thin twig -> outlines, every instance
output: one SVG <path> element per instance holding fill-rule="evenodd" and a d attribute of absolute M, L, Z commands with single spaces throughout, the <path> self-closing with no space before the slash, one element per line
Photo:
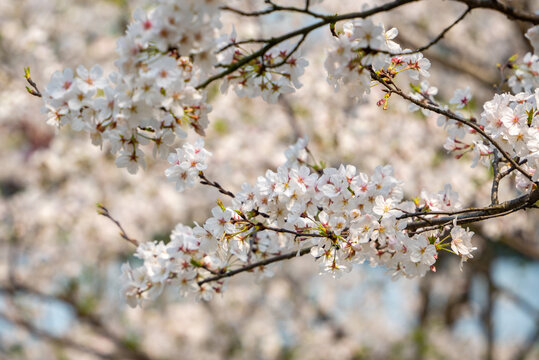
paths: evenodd
<path fill-rule="evenodd" d="M 467 7 L 467 9 L 453 22 L 438 34 L 435 38 L 425 45 L 416 49 L 412 51 L 407 52 L 393 53 L 389 51 L 385 50 L 372 50 L 375 51 L 380 52 L 388 54 L 395 56 L 415 54 L 426 50 L 438 43 L 446 34 L 448 32 L 456 25 L 460 22 L 470 13 L 472 9 L 471 7 Z"/>
<path fill-rule="evenodd" d="M 285 64 L 292 55 L 299 50 L 299 48 L 301 45 L 305 40 L 308 34 L 303 34 L 301 38 L 296 44 L 294 48 L 286 55 L 284 59 L 277 63 L 269 65 L 264 65 L 268 68 L 273 68 L 278 67 Z"/>
<path fill-rule="evenodd" d="M 110 214 L 109 210 L 106 208 L 101 204 L 97 204 L 98 210 L 98 214 L 102 215 L 106 217 L 112 221 L 120 230 L 120 236 L 124 239 L 136 246 L 138 247 L 139 243 L 136 239 L 129 237 L 118 220 L 114 219 Z"/>
<path fill-rule="evenodd" d="M 248 44 L 263 43 L 267 43 L 268 39 L 257 39 L 251 38 L 253 39 L 249 39 L 238 41 L 234 41 L 228 44 L 217 50 L 217 53 L 220 53 L 227 49 L 231 47 L 237 47 L 240 45 Z"/>
<path fill-rule="evenodd" d="M 42 97 L 42 95 L 37 86 L 37 85 L 32 79 L 30 75 L 30 69 L 31 68 L 27 67 L 24 69 L 25 75 L 25 77 L 28 83 L 30 84 L 31 88 L 27 86 L 26 85 L 26 90 L 32 95 L 38 97 Z"/>
<path fill-rule="evenodd" d="M 310 11 L 308 4 L 305 8 L 300 8 L 289 6 L 281 6 L 269 1 L 265 2 L 271 5 L 269 8 L 257 11 L 249 12 L 227 6 L 221 7 L 221 10 L 228 11 L 242 16 L 249 17 L 257 17 L 271 14 L 275 12 L 284 12 L 282 11 L 290 12 L 294 12 L 314 17 L 316 18 L 325 19 L 327 15 L 320 14 Z"/>
<path fill-rule="evenodd" d="M 297 238 L 304 237 L 326 237 L 328 236 L 323 234 L 317 233 L 305 233 L 297 232 L 290 230 L 282 228 L 267 226 L 261 223 L 256 224 L 259 230 L 264 230 L 273 231 L 279 233 L 285 233 L 293 235 Z"/>
<path fill-rule="evenodd" d="M 217 182 L 209 180 L 201 170 L 199 173 L 200 183 L 202 184 L 211 186 L 217 189 L 219 192 L 232 198 L 235 198 L 235 196 L 232 192 L 225 189 Z"/>
<path fill-rule="evenodd" d="M 508 175 L 515 170 L 514 166 L 511 165 L 508 169 L 500 173 L 500 177 L 503 179 L 504 177 Z M 523 159 L 519 161 L 518 164 L 521 165 L 525 164 L 527 161 L 527 159 Z"/>
<path fill-rule="evenodd" d="M 449 216 L 473 212 L 484 211 L 489 211 L 490 207 L 484 207 L 480 208 L 474 207 L 470 207 L 472 208 L 467 208 L 459 210 L 449 211 L 422 211 L 416 212 L 410 213 L 412 212 L 406 212 L 400 209 L 399 210 L 406 213 L 395 218 L 398 220 L 413 217 L 427 216 L 432 215 L 445 215 Z"/>
<path fill-rule="evenodd" d="M 511 6 L 502 3 L 496 0 L 451 0 L 458 2 L 463 3 L 473 9 L 477 8 L 481 8 L 494 10 L 501 13 L 505 15 L 509 18 L 515 20 L 519 20 L 529 22 L 535 25 L 539 24 L 539 14 L 535 14 L 515 9 Z"/>
<path fill-rule="evenodd" d="M 471 7 L 467 7 L 467 8 L 462 14 L 462 15 L 458 18 L 451 24 L 442 31 L 437 37 L 427 44 L 413 51 L 412 53 L 416 53 L 421 52 L 428 49 L 440 41 L 445 35 L 448 32 L 456 25 L 460 22 L 470 13 L 472 9 Z"/>

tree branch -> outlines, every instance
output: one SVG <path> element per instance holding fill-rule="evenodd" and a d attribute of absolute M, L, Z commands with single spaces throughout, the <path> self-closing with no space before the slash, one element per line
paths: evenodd
<path fill-rule="evenodd" d="M 210 186 L 216 188 L 219 192 L 232 198 L 236 198 L 235 197 L 234 193 L 223 188 L 218 182 L 209 180 L 201 170 L 199 173 L 200 182 L 201 184 Z"/>
<path fill-rule="evenodd" d="M 253 270 L 259 267 L 261 267 L 280 261 L 290 259 L 296 257 L 303 256 L 310 253 L 312 247 L 307 247 L 299 251 L 295 251 L 291 252 L 281 255 L 273 257 L 257 262 L 250 264 L 240 268 L 222 273 L 213 277 L 207 278 L 198 282 L 199 287 L 200 286 L 206 283 L 217 281 L 221 279 L 230 277 L 240 273 Z"/>
<path fill-rule="evenodd" d="M 505 159 L 529 180 L 534 183 L 532 176 L 525 171 L 500 145 L 477 124 L 456 114 L 449 110 L 445 110 L 436 105 L 426 104 L 413 98 L 405 93 L 390 80 L 386 81 L 383 77 L 379 75 L 371 68 L 370 70 L 372 78 L 384 86 L 388 92 L 397 94 L 404 99 L 413 103 L 422 108 L 429 110 L 466 125 L 480 134 L 486 139 L 502 154 Z"/>
<path fill-rule="evenodd" d="M 209 78 L 202 83 L 196 86 L 196 89 L 201 89 L 206 87 L 214 81 L 222 78 L 240 68 L 260 56 L 262 56 L 269 50 L 279 44 L 287 40 L 297 36 L 306 35 L 315 30 L 326 25 L 338 22 L 339 21 L 357 18 L 366 18 L 375 14 L 388 11 L 409 3 L 418 1 L 420 0 L 395 0 L 395 1 L 361 12 L 356 12 L 340 15 L 329 16 L 325 17 L 320 21 L 316 23 L 288 33 L 278 37 L 268 39 L 267 44 L 258 50 L 236 62 L 225 66 L 227 69 Z"/>
<path fill-rule="evenodd" d="M 530 208 L 534 207 L 535 202 L 539 201 L 539 188 L 536 189 L 527 194 L 505 202 L 480 209 L 461 215 L 448 216 L 430 219 L 428 221 L 418 221 L 410 223 L 407 225 L 406 229 L 412 231 L 427 227 L 430 231 L 432 226 L 440 227 L 451 223 L 457 217 L 457 224 L 464 224 L 484 220 L 495 217 L 502 216 L 526 208 Z M 427 216 L 429 213 L 425 213 Z"/>
<path fill-rule="evenodd" d="M 456 25 L 460 22 L 471 12 L 472 8 L 468 7 L 458 18 L 438 34 L 435 38 L 425 45 L 416 49 L 412 51 L 405 52 L 395 53 L 385 50 L 373 49 L 373 51 L 384 53 L 395 56 L 408 55 L 421 52 L 428 49 L 439 42 L 446 34 L 448 32 Z"/>
<path fill-rule="evenodd" d="M 519 20 L 529 22 L 535 25 L 539 24 L 539 15 L 534 14 L 523 11 L 516 9 L 511 6 L 502 3 L 496 0 L 451 0 L 457 2 L 464 3 L 472 9 L 479 8 L 489 9 L 497 11 L 506 15 L 510 19 Z"/>
<path fill-rule="evenodd" d="M 243 11 L 238 9 L 227 6 L 221 7 L 221 10 L 228 11 L 242 16 L 249 17 L 255 17 L 262 16 L 282 11 L 293 12 L 299 13 L 317 18 L 325 19 L 326 15 L 319 14 L 311 11 L 308 9 L 308 5 L 303 8 L 299 8 L 290 6 L 281 6 L 274 3 L 270 1 L 265 2 L 271 5 L 269 8 L 262 10 L 250 12 Z"/>
<path fill-rule="evenodd" d="M 98 214 L 106 217 L 110 219 L 120 230 L 120 236 L 124 239 L 136 246 L 138 247 L 139 243 L 136 239 L 129 237 L 118 220 L 114 219 L 110 214 L 108 209 L 106 208 L 101 204 L 97 204 L 98 210 Z"/>

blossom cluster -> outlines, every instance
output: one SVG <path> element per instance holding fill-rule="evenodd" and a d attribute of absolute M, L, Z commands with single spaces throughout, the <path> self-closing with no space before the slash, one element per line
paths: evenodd
<path fill-rule="evenodd" d="M 232 86 L 236 94 L 241 97 L 247 96 L 252 98 L 260 96 L 266 101 L 270 103 L 276 103 L 279 95 L 291 93 L 302 86 L 299 78 L 304 72 L 305 67 L 308 65 L 308 61 L 300 56 L 299 52 L 292 47 L 286 45 L 282 45 L 266 52 L 263 57 L 255 57 L 249 61 L 235 72 L 226 76 L 221 86 L 221 92 L 226 93 L 229 87 Z M 234 64 L 243 60 L 252 55 L 236 44 L 225 54 L 224 61 L 228 64 Z M 236 43 L 235 34 L 232 34 L 230 41 L 233 45 Z"/>
<path fill-rule="evenodd" d="M 208 156 L 212 154 L 204 148 L 204 140 L 200 137 L 194 144 L 186 143 L 181 148 L 177 148 L 175 153 L 169 154 L 168 159 L 169 163 L 173 165 L 165 170 L 165 174 L 169 181 L 175 181 L 177 191 L 183 191 L 188 187 L 192 187 L 199 175 L 199 172 L 204 170 L 208 167 L 206 161 Z"/>
<path fill-rule="evenodd" d="M 539 166 L 539 114 L 538 110 L 539 96 L 539 90 L 535 88 L 535 93 L 524 92 L 513 95 L 508 93 L 496 94 L 493 99 L 485 103 L 478 123 L 491 138 L 498 143 L 510 157 L 520 159 L 523 169 L 531 175 L 533 181 L 539 181 L 539 174 L 537 170 Z M 469 139 L 465 136 L 471 132 L 460 122 L 449 120 L 446 124 L 449 134 L 444 147 L 449 151 L 455 152 L 459 157 L 468 152 L 473 153 L 475 165 L 479 161 L 488 166 L 494 155 L 497 151 L 493 144 L 479 138 Z M 518 171 L 516 187 L 523 192 L 533 184 Z"/>
<path fill-rule="evenodd" d="M 477 121 L 474 117 L 469 121 L 476 122 L 487 135 L 502 148 L 507 155 L 521 164 L 521 168 L 529 174 L 532 181 L 520 171 L 516 173 L 516 187 L 521 191 L 526 191 L 530 189 L 533 183 L 539 181 L 539 174 L 537 170 L 539 166 L 539 90 L 537 86 L 539 82 L 539 58 L 537 54 L 539 47 L 539 26 L 534 26 L 526 34 L 535 49 L 536 54 L 527 53 L 520 65 L 512 65 L 514 73 L 508 80 L 508 84 L 514 94 L 507 93 L 495 94 L 493 99 L 484 103 L 482 113 Z M 443 115 L 438 118 L 438 125 L 443 126 L 447 129 L 449 135 L 444 145 L 445 149 L 456 154 L 457 159 L 470 152 L 473 156 L 473 167 L 480 161 L 486 166 L 490 166 L 491 162 L 496 155 L 500 159 L 502 156 L 491 141 L 483 138 L 478 138 L 477 132 L 460 121 L 450 119 Z M 420 87 L 413 87 L 414 93 L 410 95 L 416 100 L 438 106 L 434 101 L 433 96 L 437 94 L 437 89 L 429 86 L 427 82 L 422 82 Z M 472 95 L 469 86 L 465 89 L 457 89 L 449 103 L 459 109 L 465 108 L 470 111 L 469 105 L 472 99 Z M 413 111 L 420 108 L 414 104 L 408 108 Z M 457 109 L 456 116 L 462 116 Z M 472 134 L 471 138 L 466 136 Z"/>
<path fill-rule="evenodd" d="M 512 65 L 514 72 L 514 74 L 509 78 L 508 83 L 513 93 L 526 92 L 532 91 L 539 86 L 539 56 L 528 52 L 523 58 L 520 63 Z"/>
<path fill-rule="evenodd" d="M 539 26 L 534 26 L 527 31 L 525 35 L 530 42 L 534 50 L 533 54 L 530 52 L 526 53 L 522 60 L 519 64 L 511 64 L 512 69 L 514 70 L 514 74 L 509 78 L 508 83 L 513 93 L 526 92 L 533 92 L 535 88 L 539 87 Z"/>
<path fill-rule="evenodd" d="M 423 192 L 419 202 L 403 201 L 402 183 L 394 178 L 391 166 L 378 166 L 370 177 L 350 164 L 315 172 L 302 161 L 290 161 L 306 146 L 306 141 L 301 140 L 287 151 L 289 161 L 275 172 L 270 170 L 258 178 L 255 185 L 244 184 L 228 208 L 220 201 L 212 210 L 212 216 L 202 225 L 197 224 L 192 228 L 179 223 L 173 231 L 168 242 L 148 242 L 140 245 L 135 255 L 143 261 L 143 265 L 134 269 L 127 263 L 123 268 L 125 283 L 123 292 L 131 306 L 139 305 L 158 296 L 168 285 L 179 288 L 180 294 L 197 294 L 199 298 L 207 299 L 224 290 L 224 279 L 210 279 L 238 267 L 245 266 L 276 256 L 291 252 L 295 253 L 307 249 L 320 265 L 320 270 L 337 276 L 352 269 L 353 265 L 367 261 L 373 266 L 383 265 L 396 277 L 410 277 L 423 276 L 434 267 L 439 251 L 450 246 L 440 238 L 441 232 L 425 232 L 413 233 L 406 230 L 412 217 L 406 215 L 419 211 L 426 212 L 425 218 L 432 218 L 438 215 L 428 215 L 428 211 L 459 209 L 458 195 L 448 186 L 438 194 Z M 455 224 L 457 239 L 451 244 L 465 260 L 474 251 L 469 240 L 472 234 Z M 261 275 L 271 275 L 266 265 L 253 269 Z"/>
<path fill-rule="evenodd" d="M 418 80 L 420 76 L 425 77 L 429 76 L 430 61 L 420 53 L 413 53 L 409 50 L 402 51 L 401 46 L 392 40 L 398 35 L 398 31 L 395 27 L 386 32 L 383 24 L 376 25 L 369 19 L 359 19 L 343 24 L 343 31 L 335 37 L 333 48 L 329 52 L 325 63 L 325 67 L 328 73 L 328 82 L 338 89 L 341 85 L 345 85 L 350 96 L 359 98 L 366 94 L 370 93 L 371 81 L 370 67 L 376 71 L 385 70 L 385 74 L 393 77 L 404 70 L 412 80 Z"/>
<path fill-rule="evenodd" d="M 206 103 L 205 94 L 196 89 L 196 82 L 201 81 L 217 61 L 213 52 L 218 40 L 216 30 L 220 26 L 217 2 L 188 0 L 183 1 L 182 6 L 171 0 L 160 0 L 155 8 L 149 12 L 138 10 L 124 37 L 119 40 L 117 50 L 119 57 L 115 63 L 118 71 L 105 78 L 100 67 L 96 66 L 89 70 L 80 65 L 74 73 L 70 68 L 54 73 L 43 94 L 44 110 L 48 115 L 48 123 L 57 126 L 68 124 L 75 130 L 89 132 L 95 145 L 109 144 L 111 152 L 118 155 L 116 162 L 118 167 L 126 167 L 130 173 L 135 173 L 140 166 L 145 167 L 144 154 L 140 146 L 152 142 L 154 146 L 154 154 L 166 158 L 169 152 L 169 147 L 177 137 L 184 138 L 189 128 L 202 135 L 208 124 L 207 114 L 211 108 Z"/>

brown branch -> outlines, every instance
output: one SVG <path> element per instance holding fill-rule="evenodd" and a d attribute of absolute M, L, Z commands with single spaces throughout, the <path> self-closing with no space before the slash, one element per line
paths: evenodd
<path fill-rule="evenodd" d="M 448 32 L 456 25 L 460 22 L 470 13 L 472 9 L 471 7 L 467 7 L 467 8 L 462 14 L 459 18 L 458 18 L 441 32 L 439 35 L 427 44 L 413 51 L 412 53 L 415 53 L 423 51 L 428 49 L 440 41 L 445 35 Z"/>
<path fill-rule="evenodd" d="M 505 202 L 480 209 L 463 215 L 448 216 L 430 219 L 429 222 L 423 221 L 418 221 L 407 224 L 406 230 L 414 231 L 418 229 L 426 230 L 432 230 L 432 226 L 438 227 L 447 225 L 452 223 L 455 218 L 457 218 L 457 224 L 464 224 L 506 215 L 525 208 L 530 208 L 534 207 L 535 202 L 539 201 L 539 188 L 536 189 L 527 194 Z"/>
<path fill-rule="evenodd" d="M 491 9 L 506 15 L 509 19 L 518 20 L 529 22 L 535 25 L 539 24 L 539 15 L 523 11 L 516 9 L 511 6 L 502 3 L 496 0 L 451 0 L 457 2 L 464 3 L 472 9 L 478 8 Z"/>
<path fill-rule="evenodd" d="M 479 211 L 486 211 L 487 207 L 478 208 L 474 207 L 472 208 L 467 208 L 459 210 L 449 211 L 426 211 L 412 212 L 414 213 L 403 211 L 405 210 L 397 209 L 405 213 L 395 218 L 399 220 L 412 217 L 417 217 L 433 215 L 445 215 L 449 216 Z"/>
<path fill-rule="evenodd" d="M 224 11 L 228 11 L 242 16 L 249 17 L 255 17 L 267 15 L 276 12 L 286 11 L 289 12 L 294 12 L 302 14 L 311 16 L 317 18 L 324 19 L 328 16 L 320 14 L 308 10 L 308 5 L 303 8 L 299 8 L 290 6 L 281 6 L 274 3 L 270 1 L 265 2 L 271 5 L 269 8 L 257 11 L 249 12 L 227 6 L 219 8 Z"/>
<path fill-rule="evenodd" d="M 500 173 L 500 177 L 503 178 L 508 175 L 516 169 L 511 165 L 508 169 Z M 518 164 L 521 165 L 525 164 L 527 161 L 527 159 L 523 159 L 519 161 Z"/>
<path fill-rule="evenodd" d="M 302 233 L 282 228 L 278 228 L 264 225 L 265 224 L 259 223 L 255 225 L 257 226 L 259 230 L 258 231 L 268 230 L 269 231 L 273 231 L 279 233 L 284 233 L 293 235 L 297 238 L 302 237 L 328 237 L 327 235 L 316 233 Z"/>
<path fill-rule="evenodd" d="M 405 52 L 395 53 L 385 50 L 373 49 L 373 51 L 389 54 L 395 56 L 404 55 L 408 55 L 418 53 L 424 51 L 428 49 L 439 42 L 446 34 L 448 32 L 456 25 L 460 22 L 471 12 L 472 8 L 469 7 L 453 22 L 438 34 L 435 38 L 425 45 L 416 49 L 412 51 Z"/>
<path fill-rule="evenodd" d="M 230 277 L 240 273 L 253 270 L 259 267 L 261 267 L 277 262 L 284 260 L 290 259 L 296 257 L 303 256 L 310 253 L 312 247 L 307 247 L 299 251 L 295 251 L 273 257 L 250 264 L 240 268 L 222 273 L 213 277 L 207 278 L 198 282 L 199 287 L 200 286 L 206 283 L 217 281 L 221 279 Z"/>
<path fill-rule="evenodd" d="M 227 49 L 231 47 L 238 47 L 238 45 L 248 44 L 263 43 L 267 43 L 268 39 L 257 39 L 251 38 L 253 39 L 249 39 L 238 41 L 234 41 L 228 44 L 217 50 L 217 53 L 220 53 Z"/>
<path fill-rule="evenodd" d="M 199 171 L 199 175 L 200 181 L 201 184 L 210 186 L 216 188 L 219 192 L 232 198 L 235 198 L 235 196 L 232 192 L 225 189 L 217 182 L 209 180 L 202 171 Z"/>
<path fill-rule="evenodd" d="M 539 200 L 539 189 L 536 189 L 530 193 L 509 201 L 499 204 L 483 208 L 466 209 L 455 212 L 457 215 L 422 220 L 410 223 L 405 228 L 412 233 L 435 230 L 441 227 L 452 224 L 454 219 L 457 218 L 457 224 L 463 224 L 480 221 L 506 215 L 527 208 L 534 207 L 535 202 Z M 292 252 L 270 258 L 233 270 L 199 281 L 198 285 L 219 280 L 225 278 L 263 266 L 276 262 L 293 258 L 297 256 L 302 256 L 310 252 L 311 247 L 303 249 L 299 252 Z M 314 233 L 309 234 L 299 233 L 286 229 L 271 227 L 258 223 L 259 230 L 266 230 L 289 234 L 299 237 L 326 237 L 326 235 Z M 435 212 L 427 212 L 420 214 L 415 213 L 415 216 L 422 216 L 431 215 Z M 415 230 L 422 229 L 419 231 Z"/>
<path fill-rule="evenodd" d="M 266 2 L 273 6 L 265 10 L 250 13 L 228 7 L 221 8 L 225 10 L 231 11 L 244 16 L 261 16 L 276 11 L 288 11 L 304 13 L 322 19 L 319 22 L 291 32 L 278 37 L 273 37 L 267 40 L 265 45 L 257 51 L 249 55 L 234 63 L 220 66 L 226 67 L 225 70 L 211 77 L 196 87 L 198 90 L 206 87 L 214 81 L 222 78 L 240 68 L 260 56 L 262 56 L 269 50 L 278 44 L 295 37 L 301 35 L 305 36 L 318 28 L 344 20 L 359 18 L 366 18 L 375 14 L 389 11 L 401 6 L 418 0 L 395 0 L 395 1 L 361 12 L 354 12 L 346 14 L 329 16 L 313 13 L 306 9 L 290 7 L 281 7 L 269 1 Z M 513 19 L 532 22 L 534 24 L 539 24 L 539 16 L 522 11 L 516 10 L 509 6 L 500 3 L 494 0 L 454 0 L 465 4 L 469 7 L 458 19 L 441 33 L 430 43 L 423 47 L 425 49 L 437 42 L 455 25 L 459 22 L 472 10 L 478 8 L 484 8 L 494 10 L 500 12 Z M 256 42 L 262 42 L 257 39 Z"/>
<path fill-rule="evenodd" d="M 298 51 L 301 45 L 305 40 L 308 34 L 303 34 L 292 50 L 279 62 L 271 65 L 266 65 L 262 64 L 268 68 L 273 68 L 278 67 L 285 64 L 292 55 Z"/>
<path fill-rule="evenodd" d="M 406 226 L 406 230 L 410 231 L 410 234 L 423 232 L 433 230 L 452 224 L 454 219 L 457 218 L 457 224 L 463 224 L 480 221 L 506 215 L 527 208 L 535 207 L 535 202 L 539 201 L 539 187 L 531 192 L 518 198 L 498 204 L 483 208 L 472 208 L 460 210 L 452 212 L 432 212 L 412 213 L 403 215 L 397 219 L 414 216 L 423 220 L 421 220 L 410 223 Z M 202 267 L 214 275 L 216 275 L 197 282 L 199 286 L 207 283 L 216 281 L 274 263 L 310 253 L 312 246 L 303 249 L 272 257 L 232 270 L 219 273 L 206 267 Z M 250 222 L 253 226 L 257 228 L 256 232 L 265 230 L 292 235 L 296 237 L 328 237 L 328 235 L 319 233 L 303 233 L 281 228 L 267 226 L 259 222 L 255 224 Z M 436 218 L 424 219 L 420 217 L 435 214 L 454 214 L 454 215 Z"/>

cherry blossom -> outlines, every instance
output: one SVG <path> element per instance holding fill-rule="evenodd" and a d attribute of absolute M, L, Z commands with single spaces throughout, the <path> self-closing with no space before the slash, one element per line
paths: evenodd
<path fill-rule="evenodd" d="M 132 173 L 145 166 L 144 152 L 140 146 L 150 141 L 154 143 L 154 156 L 166 157 L 175 136 L 184 137 L 186 130 L 191 129 L 202 136 L 208 124 L 207 114 L 211 109 L 205 100 L 206 94 L 195 89 L 196 82 L 204 79 L 206 70 L 212 67 L 217 60 L 211 53 L 216 45 L 219 25 L 217 6 L 189 0 L 181 9 L 174 1 L 162 0 L 149 13 L 138 9 L 125 36 L 117 42 L 119 59 L 115 62 L 118 71 L 104 78 L 102 69 L 97 65 L 88 70 L 82 66 L 77 67 L 76 76 L 71 69 L 66 69 L 63 73 L 57 72 L 53 75 L 43 94 L 44 109 L 49 115 L 50 123 L 59 126 L 69 123 L 74 130 L 90 132 L 93 142 L 101 147 L 105 141 L 112 144 L 111 151 L 118 154 L 117 164 Z"/>
<path fill-rule="evenodd" d="M 472 95 L 469 87 L 468 87 L 464 89 L 457 89 L 454 93 L 453 97 L 451 98 L 449 102 L 450 104 L 454 104 L 459 109 L 466 107 L 467 107 L 472 98 Z"/>
<path fill-rule="evenodd" d="M 145 282 L 136 286 L 130 276 L 124 290 L 130 304 L 142 305 L 146 298 L 152 298 L 166 286 L 177 282 L 178 278 L 192 285 L 182 287 L 181 293 L 191 292 L 204 299 L 210 299 L 213 293 L 224 291 L 224 281 L 208 282 L 209 278 L 239 264 L 247 265 L 266 258 L 292 251 L 298 253 L 306 248 L 319 263 L 321 271 L 337 276 L 352 269 L 353 264 L 369 261 L 373 265 L 384 265 L 395 276 L 413 277 L 422 276 L 432 268 L 437 258 L 437 233 L 410 235 L 405 228 L 411 219 L 403 215 L 419 210 L 412 202 L 402 201 L 401 183 L 394 178 L 391 167 L 377 167 L 371 177 L 357 171 L 355 167 L 342 165 L 338 168 L 325 168 L 322 173 L 313 172 L 299 161 L 291 162 L 289 157 L 297 155 L 308 145 L 303 138 L 286 151 L 288 162 L 275 172 L 268 170 L 264 177 L 259 177 L 256 185 L 244 184 L 229 208 L 220 201 L 202 227 L 196 224 L 194 229 L 179 223 L 172 233 L 170 243 L 156 242 L 140 245 L 136 255 L 144 260 Z M 459 209 L 460 203 L 448 184 L 444 190 L 434 195 L 422 192 L 423 210 L 427 207 L 430 211 Z M 190 165 L 196 152 L 187 144 L 173 155 L 173 169 L 192 169 L 196 175 L 196 165 Z M 466 246 L 469 252 L 456 254 L 469 256 L 475 248 L 468 246 L 472 232 L 462 235 L 458 227 L 454 232 L 455 239 Z M 179 190 L 193 185 L 195 176 L 190 174 L 189 180 L 179 179 Z M 154 288 L 153 282 L 157 282 L 155 289 L 150 295 L 140 295 Z M 203 151 L 201 140 L 196 146 Z M 169 168 L 167 176 L 173 173 Z"/>
<path fill-rule="evenodd" d="M 451 231 L 451 248 L 455 253 L 461 257 L 461 271 L 462 269 L 462 263 L 473 257 L 472 252 L 478 249 L 472 245 L 471 240 L 474 233 L 457 225 L 456 224 L 456 218 L 453 227 Z"/>
<path fill-rule="evenodd" d="M 199 173 L 207 168 L 207 157 L 211 156 L 211 153 L 204 148 L 204 140 L 200 138 L 196 140 L 195 144 L 185 143 L 181 148 L 177 148 L 175 153 L 170 153 L 168 157 L 168 161 L 172 166 L 166 169 L 165 174 L 169 181 L 176 182 L 176 189 L 179 191 L 183 191 L 187 188 L 192 187 L 199 175 Z"/>

